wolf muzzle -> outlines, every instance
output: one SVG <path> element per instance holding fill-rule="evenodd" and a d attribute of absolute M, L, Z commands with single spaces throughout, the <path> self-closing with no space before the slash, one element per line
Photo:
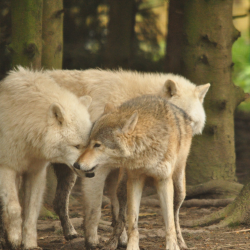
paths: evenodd
<path fill-rule="evenodd" d="M 94 174 L 96 173 L 92 172 L 96 167 L 98 165 L 95 166 L 89 170 L 82 170 L 83 171 L 85 172 L 85 176 L 88 178 L 92 178 L 96 175 Z M 81 170 L 81 166 L 80 168 L 80 164 L 77 162 L 76 161 L 73 165 L 73 167 L 79 170 Z"/>

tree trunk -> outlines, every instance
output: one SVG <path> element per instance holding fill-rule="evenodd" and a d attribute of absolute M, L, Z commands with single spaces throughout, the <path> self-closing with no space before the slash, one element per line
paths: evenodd
<path fill-rule="evenodd" d="M 243 91 L 232 83 L 231 75 L 233 66 L 231 55 L 232 43 L 239 37 L 239 33 L 234 27 L 232 21 L 232 0 L 227 1 L 215 0 L 192 0 L 185 3 L 184 8 L 184 43 L 182 52 L 181 73 L 190 80 L 198 84 L 211 83 L 211 87 L 205 99 L 205 106 L 207 117 L 207 122 L 202 136 L 197 136 L 193 139 L 193 143 L 187 166 L 187 184 L 193 185 L 209 181 L 214 179 L 218 180 L 222 179 L 231 181 L 235 180 L 235 156 L 234 133 L 234 111 L 238 104 L 244 99 L 244 95 Z"/>
<path fill-rule="evenodd" d="M 43 0 L 12 0 L 11 3 L 12 32 L 12 41 L 9 48 L 12 53 L 12 67 L 19 65 L 26 66 L 30 67 L 31 66 L 36 69 L 41 69 L 42 33 L 42 12 Z"/>
<path fill-rule="evenodd" d="M 136 7 L 135 0 L 110 0 L 109 20 L 106 46 L 105 57 L 105 66 L 109 68 L 119 68 L 117 67 L 129 68 L 131 59 L 132 51 L 132 43 L 134 35 L 134 27 L 135 21 Z"/>
<path fill-rule="evenodd" d="M 42 35 L 43 43 L 42 60 L 42 64 L 43 68 L 48 69 L 62 69 L 62 59 L 63 37 L 63 0 L 43 0 L 43 22 Z"/>
<path fill-rule="evenodd" d="M 43 27 L 42 36 L 43 40 L 42 61 L 42 67 L 46 69 L 62 69 L 62 59 L 63 37 L 63 0 L 43 0 Z M 57 183 L 56 177 L 52 166 L 49 166 L 47 172 L 47 182 L 46 189 L 44 197 L 44 203 L 47 209 L 43 207 L 40 214 L 41 217 L 49 217 L 53 216 L 49 210 L 51 210 L 53 206 L 53 200 L 55 196 L 56 189 Z"/>
<path fill-rule="evenodd" d="M 169 1 L 168 22 L 168 31 L 166 45 L 167 43 L 166 50 L 165 62 L 165 66 L 164 68 L 166 72 L 171 73 L 180 74 L 181 66 L 180 62 L 183 43 L 183 38 L 182 40 L 183 32 L 183 28 L 184 12 L 183 14 L 184 2 L 186 0 L 171 0 Z"/>

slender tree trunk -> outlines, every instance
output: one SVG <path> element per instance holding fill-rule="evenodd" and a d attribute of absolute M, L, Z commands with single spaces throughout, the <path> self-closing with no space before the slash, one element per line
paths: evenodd
<path fill-rule="evenodd" d="M 42 60 L 42 67 L 46 69 L 62 69 L 63 33 L 63 0 L 43 0 L 43 26 L 42 37 L 43 41 Z M 55 196 L 57 182 L 55 174 L 52 166 L 49 166 L 47 172 L 47 182 L 46 189 L 44 197 L 44 204 L 50 211 L 53 206 L 53 200 Z M 40 214 L 41 217 L 53 216 L 48 210 L 43 207 Z"/>
<path fill-rule="evenodd" d="M 63 0 L 43 0 L 43 24 L 42 35 L 43 43 L 42 60 L 42 64 L 43 68 L 48 69 L 62 69 L 63 34 Z"/>
<path fill-rule="evenodd" d="M 134 35 L 135 13 L 136 5 L 134 0 L 109 0 L 110 4 L 109 19 L 107 40 L 106 44 L 105 59 L 105 66 L 109 68 L 119 68 L 117 67 L 129 68 L 132 52 L 132 43 Z"/>
<path fill-rule="evenodd" d="M 167 43 L 166 50 L 165 62 L 165 66 L 164 68 L 166 72 L 170 73 L 180 74 L 181 68 L 181 62 L 180 64 L 182 53 L 183 39 L 183 28 L 184 12 L 183 14 L 184 2 L 186 0 L 170 0 L 169 2 L 168 13 L 168 31 L 166 45 Z"/>
<path fill-rule="evenodd" d="M 40 69 L 41 67 L 42 36 L 42 12 L 43 0 L 12 0 L 11 3 L 12 32 L 12 41 L 9 48 L 12 53 L 12 67 L 17 65 L 28 66 L 32 66 L 33 68 Z"/>
<path fill-rule="evenodd" d="M 232 21 L 232 0 L 225 1 L 219 0 L 190 0 L 185 3 L 184 10 L 184 43 L 182 52 L 181 73 L 190 80 L 198 84 L 211 83 L 211 87 L 205 99 L 205 106 L 207 117 L 207 122 L 202 136 L 196 136 L 193 141 L 191 153 L 188 160 L 187 169 L 187 181 L 189 185 L 201 183 L 214 179 L 235 180 L 235 156 L 234 133 L 234 111 L 238 104 L 244 99 L 244 95 L 243 91 L 232 83 L 231 75 L 233 66 L 231 55 L 232 43 L 239 37 L 239 33 L 234 27 Z"/>

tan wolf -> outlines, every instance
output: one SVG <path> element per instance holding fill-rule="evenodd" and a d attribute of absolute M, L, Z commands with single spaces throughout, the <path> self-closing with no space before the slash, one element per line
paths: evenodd
<path fill-rule="evenodd" d="M 94 122 L 103 112 L 105 104 L 109 102 L 117 106 L 130 99 L 146 94 L 157 95 L 169 100 L 177 106 L 185 110 L 192 120 L 193 134 L 201 133 L 205 123 L 205 113 L 202 105 L 204 97 L 210 85 L 208 84 L 197 86 L 181 76 L 171 74 L 155 73 L 141 73 L 121 70 L 115 71 L 91 69 L 82 71 L 76 70 L 60 70 L 46 71 L 46 73 L 60 85 L 66 88 L 79 96 L 87 94 L 91 96 L 93 101 L 89 109 L 91 120 Z M 87 247 L 95 249 L 99 241 L 97 231 L 99 221 L 101 214 L 101 205 L 103 193 L 103 189 L 106 181 L 106 186 L 111 199 L 113 211 L 113 219 L 116 220 L 118 216 L 119 208 L 116 192 L 116 186 L 119 172 L 115 164 L 107 165 L 99 168 L 95 171 L 95 178 L 88 179 L 83 176 L 83 194 L 85 234 L 85 242 Z M 69 220 L 67 206 L 70 191 L 75 182 L 76 176 L 67 166 L 56 165 L 55 170 L 58 180 L 57 192 L 54 202 L 54 208 L 60 218 L 62 225 L 64 234 L 66 239 L 74 238 L 77 234 Z M 124 233 L 120 243 L 126 245 L 126 234 Z"/>
<path fill-rule="evenodd" d="M 185 197 L 185 170 L 186 162 L 190 149 L 193 132 L 192 120 L 186 112 L 173 104 L 159 97 L 153 96 L 141 96 L 126 102 L 117 108 L 111 106 L 107 106 L 103 114 L 95 123 L 92 129 L 88 145 L 83 153 L 74 165 L 78 169 L 84 172 L 92 172 L 106 164 L 114 164 L 127 170 L 128 179 L 127 183 L 128 203 L 128 238 L 127 250 L 139 250 L 139 239 L 138 224 L 139 206 L 142 192 L 145 181 L 148 177 L 153 178 L 159 197 L 166 230 L 166 249 L 171 250 L 179 250 L 177 238 L 181 248 L 187 248 L 182 236 L 179 224 L 179 209 Z"/>

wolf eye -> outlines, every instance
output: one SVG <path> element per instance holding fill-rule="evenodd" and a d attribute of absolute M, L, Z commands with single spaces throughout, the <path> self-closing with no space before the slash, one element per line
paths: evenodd
<path fill-rule="evenodd" d="M 95 143 L 94 146 L 94 148 L 100 147 L 102 145 L 99 143 Z"/>
<path fill-rule="evenodd" d="M 76 145 L 74 146 L 76 149 L 80 149 L 80 145 Z"/>

